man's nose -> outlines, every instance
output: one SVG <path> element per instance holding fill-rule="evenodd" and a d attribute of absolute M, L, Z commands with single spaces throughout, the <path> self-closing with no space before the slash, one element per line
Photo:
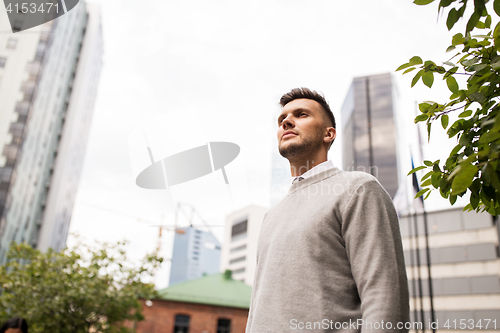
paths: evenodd
<path fill-rule="evenodd" d="M 294 127 L 294 123 L 291 117 L 287 116 L 285 119 L 283 119 L 281 126 L 282 126 L 284 130 L 286 130 Z"/>

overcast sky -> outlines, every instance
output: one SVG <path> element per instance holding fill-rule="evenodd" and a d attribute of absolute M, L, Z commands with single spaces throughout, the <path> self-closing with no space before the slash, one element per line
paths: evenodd
<path fill-rule="evenodd" d="M 84 167 L 70 230 L 78 233 L 88 240 L 130 240 L 129 253 L 136 258 L 153 249 L 158 245 L 158 229 L 147 225 L 161 223 L 173 224 L 173 203 L 182 202 L 192 204 L 210 225 L 223 225 L 227 213 L 250 204 L 269 205 L 271 151 L 276 148 L 276 120 L 280 95 L 295 87 L 304 86 L 323 92 L 340 124 L 340 109 L 353 77 L 393 71 L 415 54 L 427 60 L 444 61 L 450 57 L 445 51 L 454 33 L 446 31 L 445 18 L 437 18 L 437 4 L 420 7 L 407 0 L 308 0 L 256 0 L 250 1 L 196 0 L 176 1 L 154 0 L 92 0 L 101 6 L 105 48 L 104 63 Z M 226 167 L 229 183 L 227 187 L 220 171 L 187 183 L 172 187 L 171 192 L 139 189 L 135 184 L 136 175 L 150 163 L 146 147 L 151 146 L 155 160 L 204 144 L 209 141 L 225 141 L 237 143 L 241 149 L 240 155 Z M 416 88 L 410 89 L 411 76 L 394 73 L 401 96 L 400 112 L 406 123 L 402 133 L 411 133 L 415 127 L 412 123 L 415 101 L 431 100 L 442 101 L 450 95 L 441 81 L 431 90 L 419 83 Z M 446 158 L 446 150 L 435 147 L 453 147 L 436 129 L 430 143 L 435 148 L 425 150 L 428 159 Z M 339 128 L 337 139 L 330 152 L 330 158 L 340 168 L 342 132 Z M 171 257 L 172 233 L 165 233 L 161 240 L 162 255 Z M 167 263 L 155 281 L 160 288 L 167 285 L 169 267 Z M 214 234 L 222 241 L 222 227 L 213 227 Z M 67 244 L 74 244 L 71 235 Z M 436 200 L 435 208 L 443 203 Z"/>

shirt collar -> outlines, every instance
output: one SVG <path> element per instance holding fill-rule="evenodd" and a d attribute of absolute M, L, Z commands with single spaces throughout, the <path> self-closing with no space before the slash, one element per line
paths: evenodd
<path fill-rule="evenodd" d="M 310 169 L 300 176 L 296 177 L 293 178 L 293 180 L 300 177 L 306 179 L 322 172 L 330 169 L 334 167 L 333 163 L 330 159 L 326 161 L 321 163 L 317 165 Z"/>

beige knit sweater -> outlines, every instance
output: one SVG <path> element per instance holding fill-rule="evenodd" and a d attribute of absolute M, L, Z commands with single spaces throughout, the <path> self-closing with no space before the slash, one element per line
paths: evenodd
<path fill-rule="evenodd" d="M 283 332 L 407 332 L 407 329 L 397 329 L 409 321 L 409 295 L 398 218 L 390 197 L 373 176 L 359 172 L 346 172 L 333 168 L 296 183 L 292 185 L 287 196 L 267 213 L 264 219 L 258 242 L 257 265 L 246 332 L 250 333 Z"/>

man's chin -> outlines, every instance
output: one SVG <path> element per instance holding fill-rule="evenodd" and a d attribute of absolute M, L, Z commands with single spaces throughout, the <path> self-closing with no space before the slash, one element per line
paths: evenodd
<path fill-rule="evenodd" d="M 288 159 L 293 158 L 302 154 L 304 150 L 301 146 L 297 145 L 289 144 L 284 144 L 279 147 L 279 152 L 281 156 Z"/>

